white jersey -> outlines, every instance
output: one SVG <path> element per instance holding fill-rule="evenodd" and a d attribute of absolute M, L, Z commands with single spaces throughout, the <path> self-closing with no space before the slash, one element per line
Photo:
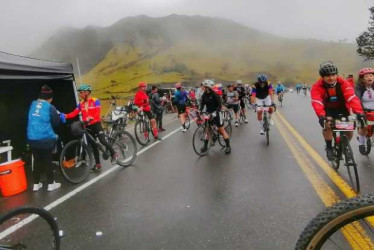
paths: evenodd
<path fill-rule="evenodd" d="M 227 95 L 227 104 L 234 105 L 238 105 L 240 102 L 240 100 L 238 100 L 238 97 L 239 96 L 237 92 L 235 91 L 228 91 L 226 95 Z M 233 100 L 236 99 L 237 99 L 237 100 Z"/>
<path fill-rule="evenodd" d="M 362 96 L 361 102 L 364 109 L 369 109 L 374 110 L 374 90 L 371 88 L 367 88 L 369 89 L 366 89 Z"/>

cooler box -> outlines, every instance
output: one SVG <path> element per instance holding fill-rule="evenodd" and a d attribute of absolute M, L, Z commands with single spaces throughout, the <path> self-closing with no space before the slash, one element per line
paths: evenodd
<path fill-rule="evenodd" d="M 22 192 L 26 190 L 27 188 L 27 182 L 24 167 L 24 162 L 20 160 L 15 160 L 0 164 L 0 190 L 3 196 L 11 196 Z"/>

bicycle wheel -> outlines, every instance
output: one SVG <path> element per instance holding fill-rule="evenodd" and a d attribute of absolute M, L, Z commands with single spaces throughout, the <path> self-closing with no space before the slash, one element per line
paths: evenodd
<path fill-rule="evenodd" d="M 227 122 L 226 125 L 224 122 L 224 127 L 229 136 L 230 137 L 231 137 L 232 131 L 232 129 L 231 122 Z M 218 140 L 219 144 L 223 147 L 226 147 L 226 144 L 222 135 L 220 134 L 219 133 Z"/>
<path fill-rule="evenodd" d="M 147 125 L 145 120 L 138 120 L 135 125 L 134 127 L 136 140 L 143 146 L 147 145 L 150 140 L 149 138 L 150 134 L 150 130 Z"/>
<path fill-rule="evenodd" d="M 295 248 L 296 250 L 315 249 L 351 249 L 352 245 L 345 239 L 350 238 L 355 237 L 348 234 L 354 230 L 359 233 L 357 228 L 361 228 L 365 230 L 367 238 L 364 240 L 355 239 L 355 249 L 373 249 L 372 240 L 373 242 L 374 236 L 372 222 L 372 218 L 367 218 L 374 215 L 374 195 L 364 195 L 340 202 L 318 214 L 314 219 L 310 221 L 301 234 L 298 240 Z"/>
<path fill-rule="evenodd" d="M 190 122 L 191 124 L 190 115 L 188 114 L 186 115 L 185 124 L 185 128 L 188 129 L 190 128 Z"/>
<path fill-rule="evenodd" d="M 264 115 L 263 124 L 263 128 L 265 133 L 266 139 L 266 144 L 268 147 L 270 142 L 269 133 L 269 125 L 268 116 L 266 115 Z"/>
<path fill-rule="evenodd" d="M 137 156 L 137 147 L 136 142 L 134 138 L 129 132 L 125 131 L 117 131 L 113 136 L 113 148 L 117 154 L 118 155 L 117 164 L 125 167 L 131 165 L 135 160 Z"/>
<path fill-rule="evenodd" d="M 345 160 L 345 164 L 347 168 L 350 179 L 357 193 L 361 192 L 360 191 L 360 185 L 358 173 L 357 168 L 357 163 L 355 159 L 354 154 L 352 150 L 351 146 L 348 139 L 344 136 L 343 138 L 345 138 L 344 141 L 345 147 L 344 152 Z M 353 167 L 354 177 L 353 179 L 351 175 L 350 167 Z"/>
<path fill-rule="evenodd" d="M 201 152 L 201 148 L 204 146 L 205 142 L 205 140 L 209 140 L 208 132 L 209 126 L 205 125 L 201 125 L 203 126 L 198 126 L 195 131 L 193 137 L 193 148 L 196 154 L 200 156 L 205 156 L 208 152 L 210 148 L 211 144 L 212 143 L 208 143 L 207 148 L 209 149 L 205 152 Z"/>
<path fill-rule="evenodd" d="M 334 152 L 334 158 L 331 162 L 330 160 L 331 166 L 334 168 L 332 169 L 338 170 L 340 166 L 340 161 L 342 154 L 342 149 L 341 151 L 340 147 L 336 146 L 333 148 Z"/>
<path fill-rule="evenodd" d="M 369 155 L 371 151 L 372 144 L 371 139 L 372 138 L 368 137 L 366 139 L 366 145 L 365 152 L 361 152 L 361 151 L 359 152 L 363 155 Z"/>
<path fill-rule="evenodd" d="M 82 144 L 81 140 L 74 140 L 65 145 L 61 153 L 60 158 L 60 168 L 63 175 L 69 182 L 76 184 L 81 182 L 85 180 L 88 176 L 93 165 L 93 154 L 90 148 L 83 144 Z"/>
<path fill-rule="evenodd" d="M 60 239 L 58 226 L 52 215 L 47 211 L 41 208 L 25 207 L 17 208 L 0 217 L 0 249 L 60 249 Z"/>

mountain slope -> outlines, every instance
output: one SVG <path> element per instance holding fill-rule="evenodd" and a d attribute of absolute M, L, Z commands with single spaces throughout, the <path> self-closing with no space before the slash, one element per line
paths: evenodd
<path fill-rule="evenodd" d="M 112 93 L 125 93 L 132 90 L 138 81 L 146 81 L 152 83 L 174 82 L 179 81 L 195 82 L 207 78 L 212 78 L 222 81 L 232 81 L 240 78 L 246 82 L 251 82 L 259 72 L 267 73 L 273 81 L 278 80 L 290 82 L 304 81 L 309 83 L 317 78 L 318 67 L 321 62 L 327 60 L 332 60 L 336 62 L 342 72 L 354 72 L 364 65 L 355 52 L 355 45 L 349 44 L 324 42 L 316 40 L 299 40 L 282 38 L 270 35 L 224 19 L 195 16 L 186 16 L 172 15 L 167 17 L 153 18 L 142 16 L 125 18 L 109 27 L 104 28 L 94 27 L 88 27 L 82 30 L 71 30 L 58 33 L 33 54 L 43 58 L 74 62 L 75 57 L 79 57 L 84 74 L 84 80 L 93 83 L 97 92 L 101 96 L 106 96 Z"/>

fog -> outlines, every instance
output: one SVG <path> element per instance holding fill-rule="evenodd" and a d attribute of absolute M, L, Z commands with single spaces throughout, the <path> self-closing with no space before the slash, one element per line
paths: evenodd
<path fill-rule="evenodd" d="M 368 8 L 374 5 L 373 1 L 365 0 L 316 0 L 312 1 L 298 0 L 230 0 L 101 0 L 0 0 L 0 50 L 17 54 L 27 54 L 34 50 L 57 30 L 64 27 L 74 27 L 81 28 L 89 25 L 102 26 L 109 26 L 124 17 L 138 15 L 146 15 L 155 17 L 173 14 L 200 15 L 226 18 L 259 30 L 281 36 L 293 38 L 312 38 L 316 39 L 354 42 L 356 37 L 367 28 L 370 14 Z"/>

